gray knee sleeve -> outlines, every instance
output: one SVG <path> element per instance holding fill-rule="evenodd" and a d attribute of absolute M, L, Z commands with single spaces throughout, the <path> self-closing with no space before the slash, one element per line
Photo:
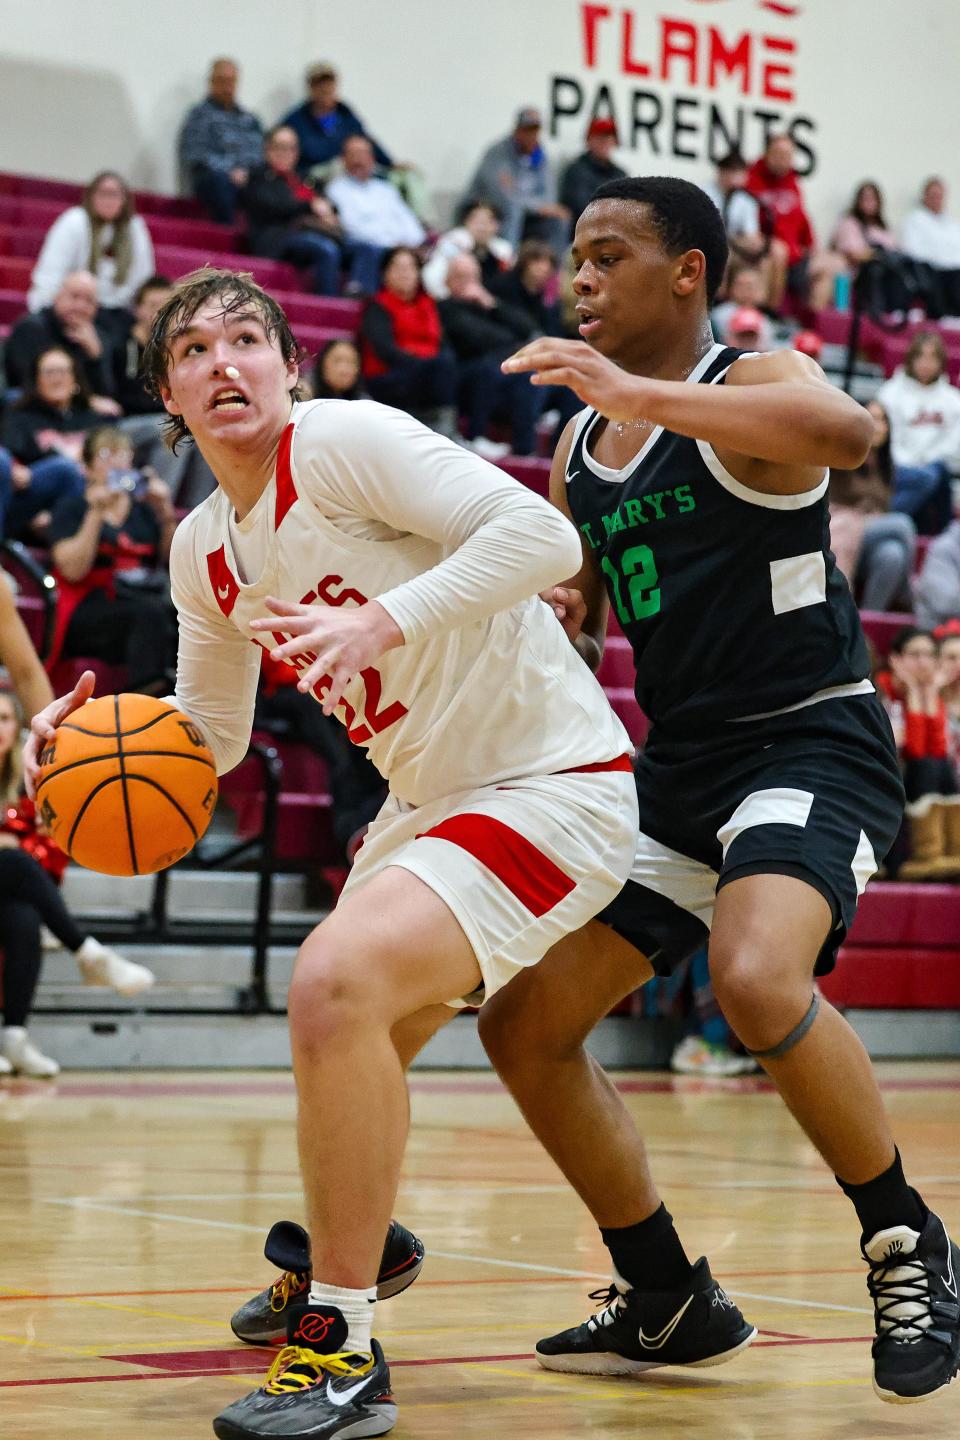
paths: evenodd
<path fill-rule="evenodd" d="M 780 1043 L 771 1048 L 760 1051 L 747 1051 L 751 1056 L 759 1061 L 780 1059 L 797 1045 L 812 1027 L 820 1007 L 820 995 L 814 994 L 809 1007 L 803 1018 L 786 1036 Z"/>

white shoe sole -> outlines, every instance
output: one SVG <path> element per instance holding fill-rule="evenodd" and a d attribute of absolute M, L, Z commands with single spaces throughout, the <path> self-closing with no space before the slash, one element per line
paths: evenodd
<path fill-rule="evenodd" d="M 753 1327 L 749 1336 L 733 1348 L 703 1359 L 689 1362 L 635 1361 L 612 1352 L 576 1355 L 546 1355 L 536 1352 L 536 1359 L 543 1368 L 557 1372 L 617 1377 L 638 1376 L 659 1368 L 695 1369 L 717 1367 L 730 1361 L 750 1346 L 757 1337 L 758 1331 Z"/>

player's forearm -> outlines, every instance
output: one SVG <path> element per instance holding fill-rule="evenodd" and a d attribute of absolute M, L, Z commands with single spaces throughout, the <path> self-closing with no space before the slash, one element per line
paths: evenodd
<path fill-rule="evenodd" d="M 379 602 L 400 628 L 408 644 L 431 638 L 507 609 L 563 579 L 578 568 L 581 556 L 579 539 L 571 524 L 560 514 L 530 496 L 531 503 L 518 502 L 481 526 L 448 557 L 430 570 L 378 597 Z"/>
<path fill-rule="evenodd" d="M 777 382 L 754 385 L 694 385 L 669 381 L 642 380 L 637 383 L 637 414 L 670 431 L 706 441 L 713 446 L 762 460 L 796 466 L 819 466 L 849 469 L 861 464 L 869 450 L 873 432 L 871 417 L 843 392 L 825 384 Z"/>

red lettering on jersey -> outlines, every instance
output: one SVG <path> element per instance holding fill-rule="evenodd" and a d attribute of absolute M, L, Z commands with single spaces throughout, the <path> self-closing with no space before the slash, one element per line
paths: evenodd
<path fill-rule="evenodd" d="M 360 605 L 367 603 L 367 598 L 358 590 L 348 587 L 334 594 L 330 587 L 343 584 L 343 577 L 338 575 L 326 575 L 318 585 L 316 595 L 327 604 L 334 607 L 339 607 L 349 603 Z M 308 600 L 300 603 L 310 603 Z"/>
<path fill-rule="evenodd" d="M 285 516 L 298 498 L 293 478 L 290 458 L 294 428 L 292 422 L 284 429 L 279 443 L 276 467 L 276 483 L 275 530 L 278 530 Z"/>
<path fill-rule="evenodd" d="M 208 574 L 216 601 L 223 614 L 229 618 L 239 595 L 239 586 L 227 563 L 225 552 L 225 546 L 221 545 L 217 551 L 208 553 L 207 558 Z"/>
<path fill-rule="evenodd" d="M 365 687 L 364 714 L 365 725 L 352 729 L 348 724 L 348 738 L 356 744 L 364 744 L 374 735 L 380 733 L 394 724 L 408 713 L 407 708 L 399 701 L 394 702 L 382 711 L 377 711 L 382 695 L 382 683 L 380 673 L 372 667 L 360 671 Z"/>

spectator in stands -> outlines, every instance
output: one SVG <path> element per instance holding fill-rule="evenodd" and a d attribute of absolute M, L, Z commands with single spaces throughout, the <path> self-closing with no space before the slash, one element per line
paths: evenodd
<path fill-rule="evenodd" d="M 627 173 L 613 161 L 612 156 L 619 143 L 616 125 L 613 119 L 597 117 L 590 122 L 586 132 L 586 150 L 573 160 L 565 170 L 560 189 L 560 202 L 569 211 L 571 225 L 575 225 L 598 188 L 609 181 L 625 178 Z"/>
<path fill-rule="evenodd" d="M 299 142 L 299 169 L 304 175 L 318 168 L 328 168 L 342 153 L 345 141 L 354 136 L 361 136 L 371 143 L 376 164 L 388 170 L 394 167 L 390 155 L 367 131 L 362 120 L 350 106 L 339 98 L 339 77 L 334 67 L 325 61 L 309 66 L 306 73 L 307 99 L 283 117 L 280 124 L 293 130 Z"/>
<path fill-rule="evenodd" d="M 725 344 L 744 351 L 755 352 L 762 351 L 766 348 L 763 343 L 765 334 L 769 331 L 769 322 L 760 310 L 753 307 L 739 307 L 732 313 L 723 339 Z"/>
<path fill-rule="evenodd" d="M 893 471 L 892 509 L 913 516 L 920 534 L 939 534 L 950 522 L 952 515 L 951 466 L 960 461 L 960 391 L 950 384 L 946 373 L 947 355 L 942 337 L 937 332 L 927 331 L 915 334 L 902 366 L 880 389 L 876 397 L 889 417 Z"/>
<path fill-rule="evenodd" d="M 850 268 L 854 270 L 874 257 L 878 249 L 895 250 L 895 237 L 888 227 L 885 215 L 883 198 L 879 187 L 874 181 L 865 181 L 857 188 L 850 207 L 840 220 L 831 240 L 831 248 L 843 256 Z"/>
<path fill-rule="evenodd" d="M 31 277 L 28 306 L 33 313 L 52 305 L 68 276 L 87 270 L 96 280 L 98 304 L 106 320 L 118 320 L 122 329 L 125 309 L 129 307 L 138 288 L 155 270 L 152 241 L 143 218 L 136 214 L 133 196 L 125 181 L 113 171 L 101 171 L 86 185 L 80 205 L 70 207 L 54 221 L 47 233 Z"/>
<path fill-rule="evenodd" d="M 98 408 L 105 414 L 119 413 L 119 406 L 112 398 L 114 341 L 109 329 L 102 321 L 97 304 L 97 282 L 89 272 L 79 271 L 67 276 L 50 306 L 34 314 L 24 315 L 13 328 L 5 346 L 4 361 L 8 385 L 18 388 L 24 387 L 40 352 L 54 346 L 66 351 L 75 363 L 88 391 L 98 398 Z"/>
<path fill-rule="evenodd" d="M 762 273 L 757 267 L 749 266 L 736 270 L 729 284 L 728 298 L 714 307 L 711 313 L 711 322 L 714 333 L 724 344 L 733 317 L 738 311 L 746 309 L 761 313 L 765 302 L 766 289 Z M 773 327 L 768 317 L 762 313 L 758 348 L 765 351 L 773 347 Z"/>
<path fill-rule="evenodd" d="M 774 134 L 769 140 L 765 153 L 748 171 L 747 188 L 759 201 L 767 214 L 771 237 L 783 243 L 787 253 L 787 291 L 817 310 L 827 307 L 832 298 L 835 277 L 845 266 L 839 255 L 818 248 L 812 222 L 807 214 L 794 165 L 795 151 L 792 139 L 787 134 Z"/>
<path fill-rule="evenodd" d="M 960 873 L 960 802 L 956 770 L 949 756 L 946 708 L 940 694 L 936 643 L 931 633 L 909 625 L 895 635 L 889 655 L 889 670 L 878 675 L 878 686 L 888 705 L 903 763 L 911 841 L 911 859 L 901 865 L 899 873 L 905 879 L 941 879 Z"/>
<path fill-rule="evenodd" d="M 133 473 L 133 448 L 128 438 L 118 429 L 101 426 L 87 435 L 83 447 L 85 493 L 60 500 L 52 514 L 48 537 L 60 593 L 50 665 L 62 656 L 85 656 L 126 667 L 126 689 L 160 696 L 168 692 L 176 653 L 176 623 L 163 571 L 177 522 L 167 486 L 156 476 Z"/>
<path fill-rule="evenodd" d="M 494 295 L 513 309 L 527 315 L 533 335 L 564 336 L 565 330 L 561 306 L 557 295 L 558 267 L 552 251 L 543 241 L 529 240 L 521 243 L 514 269 L 497 275 L 489 288 Z M 539 389 L 541 413 L 556 412 L 553 441 L 555 447 L 568 420 L 582 408 L 582 402 L 569 387 L 551 386 Z"/>
<path fill-rule="evenodd" d="M 181 130 L 179 142 L 180 161 L 186 182 L 214 220 L 228 225 L 234 222 L 240 192 L 246 184 L 251 170 L 262 159 L 262 125 L 254 114 L 241 108 L 236 101 L 239 72 L 236 62 L 228 58 L 218 58 L 211 65 L 207 98 L 188 112 Z"/>
<path fill-rule="evenodd" d="M 867 407 L 874 421 L 874 438 L 868 457 L 856 471 L 832 470 L 829 489 L 831 544 L 837 563 L 864 609 L 880 611 L 894 610 L 901 604 L 910 607 L 910 583 L 916 551 L 916 531 L 910 516 L 890 511 L 892 473 L 887 415 L 880 404 L 873 400 Z"/>
<path fill-rule="evenodd" d="M 360 352 L 351 340 L 335 339 L 327 342 L 318 355 L 313 373 L 312 388 L 313 397 L 319 399 L 324 398 L 350 400 L 367 398 L 367 393 L 362 381 Z"/>
<path fill-rule="evenodd" d="M 5 534 L 17 538 L 36 539 L 44 533 L 52 509 L 62 500 L 81 495 L 83 487 L 80 462 L 84 437 L 90 430 L 103 424 L 103 417 L 90 408 L 90 397 L 68 353 L 52 347 L 37 357 L 31 379 L 5 421 L 4 442 L 11 459 L 0 471 L 9 471 L 6 483 L 0 480 L 0 502 L 4 507 Z"/>
<path fill-rule="evenodd" d="M 156 315 L 171 293 L 172 283 L 167 277 L 155 274 L 147 278 L 138 288 L 132 300 L 132 311 L 119 344 L 113 353 L 114 373 L 111 390 L 126 417 L 133 417 L 151 414 L 166 415 L 161 401 L 148 393 L 143 382 L 142 369 L 142 357 Z"/>
<path fill-rule="evenodd" d="M 728 289 L 743 268 L 759 276 L 759 290 L 751 300 L 740 302 L 760 308 L 779 309 L 785 293 L 789 255 L 787 243 L 765 231 L 759 200 L 746 189 L 749 167 L 738 150 L 732 149 L 717 162 L 715 179 L 701 185 L 722 214 L 727 232 L 730 255 L 726 284 Z M 719 334 L 727 328 L 722 323 Z"/>
<path fill-rule="evenodd" d="M 249 219 L 248 238 L 252 254 L 285 261 L 312 268 L 314 292 L 323 295 L 338 295 L 345 247 L 342 229 L 330 201 L 314 192 L 297 174 L 298 140 L 292 127 L 281 125 L 267 132 L 264 149 L 264 161 L 252 169 L 248 182 L 241 194 L 240 202 Z"/>
<path fill-rule="evenodd" d="M 926 553 L 922 569 L 914 588 L 914 608 L 918 624 L 929 629 L 960 617 L 960 521 L 954 520 L 941 534 L 932 540 Z"/>
<path fill-rule="evenodd" d="M 50 1078 L 60 1072 L 58 1062 L 44 1055 L 31 1040 L 26 1029 L 42 967 L 41 927 L 45 925 L 61 945 L 75 957 L 85 984 L 112 987 L 125 996 L 140 993 L 154 984 L 154 974 L 144 967 L 128 961 L 84 931 L 66 908 L 58 884 L 68 863 L 66 855 L 45 835 L 33 802 L 23 794 L 22 739 L 23 714 L 13 694 L 3 689 L 0 693 L 0 939 L 3 986 L 3 1025 L 0 1029 L 0 1075 L 14 1073 L 33 1078 Z"/>
<path fill-rule="evenodd" d="M 933 633 L 938 646 L 938 684 L 946 712 L 948 733 L 948 750 L 955 769 L 960 761 L 960 618 L 955 617 L 936 627 Z"/>
<path fill-rule="evenodd" d="M 915 260 L 928 264 L 937 272 L 941 289 L 941 314 L 960 315 L 960 222 L 946 213 L 946 187 L 941 177 L 931 177 L 924 186 L 920 204 L 908 214 L 902 225 L 900 242 L 902 251 Z"/>
<path fill-rule="evenodd" d="M 306 745 L 323 759 L 326 765 L 331 800 L 334 837 L 347 863 L 351 863 L 369 825 L 382 806 L 387 794 L 386 784 L 362 747 L 351 742 L 342 723 L 333 716 L 326 716 L 310 694 L 302 694 L 297 689 L 298 673 L 289 666 L 273 661 L 265 651 L 262 657 L 261 684 L 257 698 L 255 724 L 270 729 L 282 723 L 289 738 Z"/>
<path fill-rule="evenodd" d="M 366 304 L 361 323 L 361 349 L 363 373 L 372 398 L 418 416 L 444 435 L 456 436 L 456 365 L 445 344 L 438 306 L 422 287 L 420 255 L 408 246 L 398 246 L 388 252 L 383 261 L 381 287 Z"/>
<path fill-rule="evenodd" d="M 464 253 L 474 253 L 480 266 L 482 281 L 488 288 L 496 277 L 514 264 L 514 249 L 498 232 L 500 221 L 499 213 L 489 203 L 468 201 L 462 211 L 459 224 L 440 237 L 424 266 L 423 277 L 425 287 L 436 300 L 447 298 L 446 277 L 448 264 L 454 256 Z"/>
<path fill-rule="evenodd" d="M 0 536 L 34 542 L 43 537 L 50 510 L 61 497 L 82 493 L 82 477 L 78 462 L 84 433 L 93 426 L 102 424 L 102 416 L 90 409 L 89 397 L 69 355 L 54 347 L 36 358 L 33 377 L 5 421 L 3 433 L 4 448 L 0 448 Z"/>
<path fill-rule="evenodd" d="M 513 453 L 524 455 L 533 453 L 536 442 L 535 424 L 542 403 L 535 386 L 515 384 L 519 376 L 502 374 L 499 363 L 533 334 L 529 313 L 499 300 L 483 286 L 478 263 L 474 255 L 462 254 L 450 261 L 447 274 L 448 298 L 439 305 L 444 328 L 459 363 L 461 409 L 467 414 L 467 443 L 486 459 L 501 459 L 506 450 L 485 435 L 494 413 L 503 412 L 510 423 Z"/>
<path fill-rule="evenodd" d="M 146 390 L 142 374 L 142 357 L 155 318 L 171 291 L 171 282 L 164 276 L 154 275 L 142 284 L 134 298 L 133 313 L 114 353 L 114 378 L 113 389 L 125 417 L 117 425 L 133 442 L 138 461 L 158 472 L 175 498 L 179 497 L 188 471 L 197 480 L 192 489 L 210 494 L 216 483 L 204 459 L 193 446 L 176 454 L 164 443 L 166 412 L 161 401 Z"/>
<path fill-rule="evenodd" d="M 376 177 L 373 146 L 365 136 L 354 136 L 345 141 L 342 154 L 345 173 L 330 182 L 326 190 L 327 198 L 335 208 L 345 235 L 355 252 L 351 270 L 351 288 L 354 293 L 370 294 L 376 287 L 376 274 L 385 251 L 399 246 L 418 247 L 426 240 L 426 233 L 419 220 L 390 182 Z"/>
<path fill-rule="evenodd" d="M 547 240 L 556 255 L 563 253 L 569 240 L 570 214 L 566 207 L 558 202 L 556 176 L 540 140 L 542 117 L 536 107 L 524 107 L 517 114 L 512 134 L 493 144 L 484 154 L 465 194 L 474 200 L 484 200 L 493 206 L 501 216 L 504 237 L 515 249 L 523 238 L 541 238 Z"/>

